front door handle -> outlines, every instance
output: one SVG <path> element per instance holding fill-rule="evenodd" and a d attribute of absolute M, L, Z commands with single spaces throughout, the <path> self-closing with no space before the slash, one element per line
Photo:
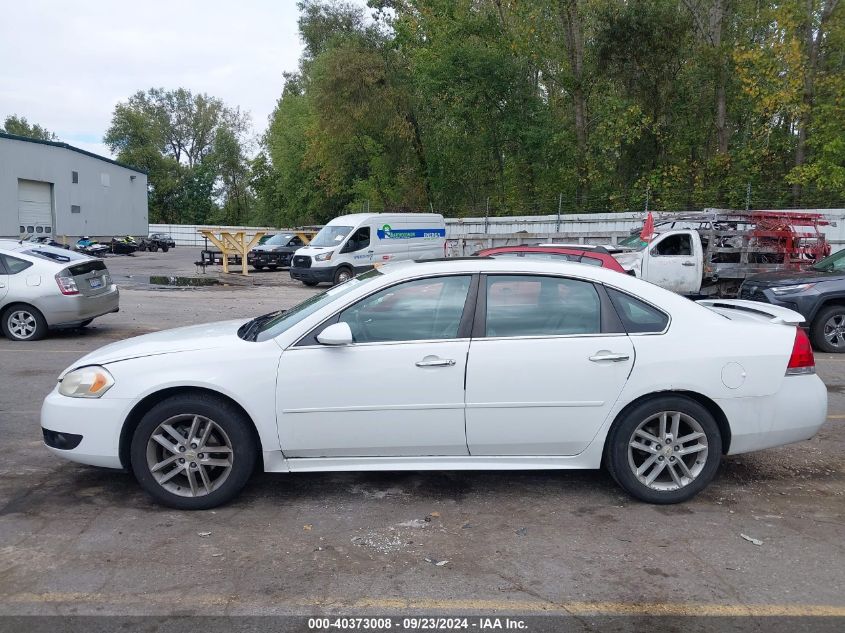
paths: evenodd
<path fill-rule="evenodd" d="M 428 356 L 414 364 L 418 367 L 450 367 L 455 365 L 456 361 L 452 359 L 444 359 L 434 356 Z"/>
<path fill-rule="evenodd" d="M 619 362 L 629 360 L 630 356 L 627 354 L 621 354 L 607 353 L 603 354 L 599 354 L 588 357 L 591 362 L 601 362 L 605 361 L 614 362 Z"/>
<path fill-rule="evenodd" d="M 682 262 L 682 266 L 691 267 L 695 266 L 695 264 L 694 262 L 684 261 L 686 262 Z"/>

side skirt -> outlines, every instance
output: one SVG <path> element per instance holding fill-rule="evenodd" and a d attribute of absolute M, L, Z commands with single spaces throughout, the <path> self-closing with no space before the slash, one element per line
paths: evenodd
<path fill-rule="evenodd" d="M 411 457 L 331 457 L 309 458 L 285 458 L 278 452 L 264 452 L 264 466 L 266 472 L 396 471 L 459 470 L 535 470 L 594 469 L 600 468 L 600 455 L 593 455 L 591 450 L 578 455 L 568 456 L 433 456 Z"/>

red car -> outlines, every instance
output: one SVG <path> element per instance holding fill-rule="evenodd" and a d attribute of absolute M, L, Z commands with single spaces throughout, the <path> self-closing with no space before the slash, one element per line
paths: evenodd
<path fill-rule="evenodd" d="M 537 245 L 535 246 L 508 246 L 485 249 L 476 253 L 477 256 L 504 257 L 525 257 L 535 259 L 541 259 L 569 261 L 604 267 L 624 274 L 625 270 L 622 267 L 606 249 L 600 246 L 578 245 Z"/>

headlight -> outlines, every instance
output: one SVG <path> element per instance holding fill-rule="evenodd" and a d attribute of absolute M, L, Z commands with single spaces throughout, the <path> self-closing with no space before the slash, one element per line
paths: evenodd
<path fill-rule="evenodd" d="M 329 261 L 333 255 L 333 251 L 331 251 L 324 253 L 315 255 L 314 259 L 317 261 Z"/>
<path fill-rule="evenodd" d="M 99 366 L 88 366 L 71 371 L 64 376 L 59 385 L 59 393 L 65 396 L 83 398 L 99 398 L 113 386 L 114 380 L 110 373 L 104 368 Z"/>
<path fill-rule="evenodd" d="M 816 284 L 812 283 L 801 284 L 770 288 L 775 295 L 785 295 L 792 294 L 800 292 L 807 290 L 811 288 Z"/>

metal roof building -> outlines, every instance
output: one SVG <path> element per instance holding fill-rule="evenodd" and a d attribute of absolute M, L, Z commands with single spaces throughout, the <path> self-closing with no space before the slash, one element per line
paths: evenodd
<path fill-rule="evenodd" d="M 0 237 L 17 237 L 32 235 L 50 235 L 60 240 L 64 237 L 75 239 L 83 235 L 102 238 L 118 235 L 146 235 L 148 231 L 147 177 L 144 171 L 60 142 L 47 141 L 0 133 Z"/>

